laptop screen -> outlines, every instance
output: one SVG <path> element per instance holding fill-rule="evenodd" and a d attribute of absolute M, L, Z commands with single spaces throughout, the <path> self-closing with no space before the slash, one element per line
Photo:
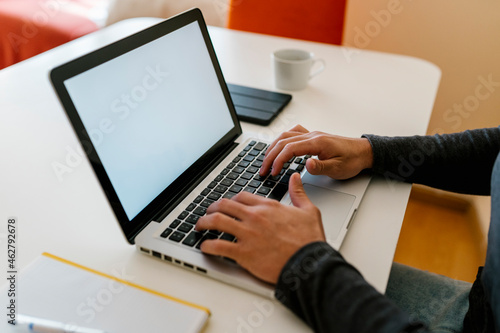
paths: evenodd
<path fill-rule="evenodd" d="M 233 104 L 214 51 L 201 11 L 192 9 L 57 67 L 51 71 L 50 78 L 67 115 L 128 241 L 134 243 L 135 236 L 151 221 L 170 211 L 187 194 L 230 148 L 234 148 L 234 141 L 242 132 Z"/>
<path fill-rule="evenodd" d="M 194 22 L 169 34 L 64 81 L 65 86 L 86 129 L 107 174 L 130 221 L 178 177 L 229 131 L 234 125 L 198 24 Z"/>

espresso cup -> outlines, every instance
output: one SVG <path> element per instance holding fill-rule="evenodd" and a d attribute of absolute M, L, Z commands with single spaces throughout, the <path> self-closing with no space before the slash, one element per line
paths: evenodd
<path fill-rule="evenodd" d="M 272 53 L 272 59 L 275 85 L 278 89 L 294 91 L 304 89 L 307 85 L 309 80 L 320 73 L 325 69 L 325 63 L 323 59 L 315 58 L 313 53 L 304 50 L 294 49 L 282 49 Z M 312 69 L 316 63 L 320 63 L 320 67 L 311 73 Z"/>

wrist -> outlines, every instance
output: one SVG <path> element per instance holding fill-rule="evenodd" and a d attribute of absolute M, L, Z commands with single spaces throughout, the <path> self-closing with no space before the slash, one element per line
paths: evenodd
<path fill-rule="evenodd" d="M 373 149 L 370 142 L 367 138 L 361 138 L 361 150 L 360 154 L 361 162 L 362 169 L 371 169 L 373 166 Z"/>

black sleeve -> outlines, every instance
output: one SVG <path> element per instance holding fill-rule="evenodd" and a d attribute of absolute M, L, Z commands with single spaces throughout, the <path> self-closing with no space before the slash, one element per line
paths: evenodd
<path fill-rule="evenodd" d="M 461 193 L 490 195 L 490 187 L 491 173 L 496 157 L 500 150 L 500 127 L 485 129 L 471 130 L 459 133 L 451 134 L 428 136 L 398 137 L 386 137 L 371 135 L 364 135 L 371 143 L 374 154 L 373 173 L 384 176 L 388 181 L 395 180 L 422 184 L 442 189 Z"/>
<path fill-rule="evenodd" d="M 315 242 L 304 247 L 295 254 L 287 263 L 281 273 L 275 292 L 276 298 L 303 320 L 316 332 L 354 332 L 359 333 L 368 332 L 373 333 L 382 332 L 386 333 L 415 332 L 422 333 L 428 331 L 421 323 L 411 322 L 409 316 L 367 283 L 356 269 L 345 261 L 341 255 L 326 243 L 322 242 Z"/>

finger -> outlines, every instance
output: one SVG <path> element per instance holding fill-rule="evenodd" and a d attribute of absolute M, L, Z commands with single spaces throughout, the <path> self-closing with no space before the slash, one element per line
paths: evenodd
<path fill-rule="evenodd" d="M 260 169 L 259 173 L 262 177 L 268 174 L 274 159 L 280 150 L 275 149 L 277 145 L 281 143 L 285 140 L 293 138 L 304 134 L 300 132 L 284 132 L 268 147 L 265 154 L 265 158 Z"/>
<path fill-rule="evenodd" d="M 272 168 L 271 173 L 273 176 L 278 174 L 285 163 L 295 156 L 312 155 L 317 155 L 321 153 L 321 147 L 313 136 L 308 138 L 309 134 L 301 137 L 294 140 L 291 139 L 283 142 L 284 147 L 279 151 L 272 164 Z"/>
<path fill-rule="evenodd" d="M 232 200 L 224 198 L 211 204 L 207 209 L 207 214 L 216 213 L 214 212 L 219 212 L 234 218 L 240 218 L 242 214 L 244 214 L 245 213 L 240 211 L 245 208 L 241 206 L 242 205 Z"/>
<path fill-rule="evenodd" d="M 309 173 L 313 175 L 325 175 L 330 177 L 334 179 L 338 179 L 340 180 L 350 178 L 356 175 L 360 171 L 344 166 L 342 168 L 340 159 L 336 158 L 331 158 L 326 160 L 312 159 L 308 159 L 306 162 L 306 168 Z"/>
<path fill-rule="evenodd" d="M 302 134 L 295 133 L 295 135 L 291 136 L 286 136 L 279 140 L 271 150 L 268 149 L 268 154 L 264 160 L 259 174 L 263 176 L 267 174 L 271 169 L 271 174 L 274 175 L 278 174 L 283 166 L 283 164 L 295 156 L 301 156 L 299 155 L 293 155 L 297 153 L 291 148 L 296 144 L 309 139 L 308 133 Z M 308 145 L 303 145 L 304 154 L 309 153 Z"/>
<path fill-rule="evenodd" d="M 323 161 L 315 159 L 308 159 L 306 162 L 306 168 L 309 173 L 313 175 L 328 175 L 333 174 L 333 167 L 332 163 L 334 161 L 330 159 L 328 160 Z"/>
<path fill-rule="evenodd" d="M 286 137 L 290 136 L 289 134 L 297 135 L 309 133 L 309 131 L 307 129 L 300 125 L 296 125 L 287 131 L 282 133 L 269 145 L 268 150 L 266 153 L 266 157 L 267 156 L 267 152 L 273 148 L 278 141 Z"/>
<path fill-rule="evenodd" d="M 238 261 L 238 244 L 224 240 L 216 239 L 218 240 L 207 240 L 202 243 L 200 247 L 201 251 L 208 254 L 227 257 L 232 259 Z"/>
<path fill-rule="evenodd" d="M 265 198 L 261 196 L 253 194 L 248 192 L 242 191 L 232 198 L 231 200 L 235 201 L 242 204 L 246 206 L 255 206 L 262 203 L 268 199 Z"/>
<path fill-rule="evenodd" d="M 204 216 L 199 219 L 195 226 L 195 230 L 199 231 L 208 230 L 216 230 L 228 233 L 238 238 L 244 233 L 243 224 L 231 217 L 218 212 L 210 214 Z"/>
<path fill-rule="evenodd" d="M 289 192 L 292 203 L 295 207 L 302 208 L 307 208 L 314 204 L 312 204 L 305 191 L 302 183 L 301 178 L 299 173 L 295 173 L 290 177 L 289 184 Z"/>
<path fill-rule="evenodd" d="M 291 131 L 287 131 L 280 134 L 268 147 L 266 151 L 265 156 L 269 156 L 268 155 L 280 141 L 281 141 L 288 138 L 300 135 L 302 135 L 305 133 Z"/>
<path fill-rule="evenodd" d="M 315 175 L 320 175 L 321 173 L 324 169 L 322 165 L 315 159 L 311 159 L 313 158 L 306 160 L 306 169 L 310 174 Z"/>
<path fill-rule="evenodd" d="M 305 133 L 308 133 L 309 131 L 301 125 L 299 124 L 296 125 L 289 130 L 289 131 Z"/>

